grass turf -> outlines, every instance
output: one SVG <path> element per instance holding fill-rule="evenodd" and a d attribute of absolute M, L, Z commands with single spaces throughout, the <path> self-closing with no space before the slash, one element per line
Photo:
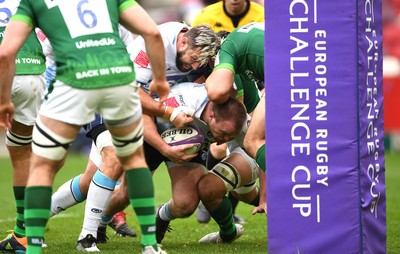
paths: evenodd
<path fill-rule="evenodd" d="M 217 225 L 212 221 L 207 224 L 199 224 L 194 215 L 186 219 L 177 219 L 171 223 L 172 231 L 167 234 L 163 242 L 164 249 L 171 253 L 205 253 L 209 254 L 232 253 L 267 253 L 266 228 L 266 217 L 260 214 L 251 216 L 252 207 L 240 202 L 237 211 L 248 223 L 244 225 L 246 233 L 237 241 L 229 245 L 200 245 L 196 242 L 206 234 L 218 230 Z M 62 254 L 79 253 L 75 248 L 76 243 L 83 220 L 84 204 L 79 204 L 74 207 L 49 220 L 46 230 L 46 243 L 50 246 L 42 252 Z M 400 253 L 400 183 L 400 153 L 386 153 L 387 211 L 387 245 L 389 254 L 395 254 Z M 1 206 L 0 213 L 0 237 L 6 235 L 6 231 L 13 228 L 14 224 L 15 210 L 12 191 L 12 171 L 11 164 L 8 158 L 0 158 L 0 202 Z M 139 238 L 125 238 L 114 235 L 112 230 L 109 226 L 107 230 L 109 238 L 108 244 L 98 244 L 102 253 L 140 253 L 140 243 Z M 70 154 L 64 167 L 56 176 L 54 190 L 67 180 L 83 172 L 86 164 L 87 156 Z M 156 190 L 156 200 L 158 205 L 168 200 L 171 194 L 170 181 L 165 168 L 159 168 L 154 176 Z M 128 224 L 138 231 L 137 223 L 131 207 L 126 210 L 133 215 L 127 217 Z"/>

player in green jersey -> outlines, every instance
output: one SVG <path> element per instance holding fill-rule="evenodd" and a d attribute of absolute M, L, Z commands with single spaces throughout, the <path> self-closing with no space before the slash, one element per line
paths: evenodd
<path fill-rule="evenodd" d="M 251 23 L 234 30 L 222 44 L 219 52 L 217 55 L 215 65 L 213 71 L 207 79 L 206 84 L 207 89 L 210 100 L 216 103 L 224 103 L 232 94 L 234 80 L 235 74 L 240 75 L 241 79 L 250 80 L 259 83 L 264 83 L 264 23 Z M 213 204 L 202 198 L 203 203 L 213 218 L 218 224 L 220 228 L 219 232 L 215 232 L 207 235 L 200 240 L 204 243 L 216 243 L 231 242 L 237 238 L 236 228 L 233 219 L 230 205 L 225 196 L 216 200 Z M 244 140 L 244 146 L 247 153 L 256 160 L 256 161 L 264 173 L 266 169 L 265 162 L 265 117 L 264 98 L 262 97 L 253 113 L 251 121 Z M 198 190 L 201 196 L 208 191 L 204 184 L 199 184 Z M 266 212 L 266 204 L 265 207 L 258 206 L 253 212 L 253 214 Z"/>
<path fill-rule="evenodd" d="M 15 106 L 14 118 L 11 123 L 11 127 L 6 130 L 6 144 L 13 167 L 13 189 L 17 212 L 16 221 L 13 232 L 0 242 L 0 252 L 8 250 L 17 251 L 25 251 L 27 243 L 25 235 L 24 204 L 25 187 L 29 172 L 29 162 L 31 154 L 32 130 L 41 104 L 45 86 L 44 80 L 45 60 L 40 42 L 36 36 L 35 32 L 31 32 L 28 38 L 18 53 L 15 60 L 16 66 L 15 75 L 12 84 L 11 100 Z M 2 40 L 4 31 L 12 15 L 16 12 L 19 1 L 0 1 L 0 16 L 5 17 L 0 24 L 0 43 Z"/>
<path fill-rule="evenodd" d="M 264 82 L 264 23 L 251 23 L 234 30 L 221 45 L 221 48 L 216 58 L 216 62 L 213 71 L 206 81 L 206 86 L 208 91 L 208 95 L 211 100 L 217 103 L 224 103 L 231 95 L 231 91 L 233 87 L 234 79 L 234 74 L 239 74 L 242 78 L 259 83 Z M 249 142 L 250 139 L 255 140 L 254 132 L 250 130 L 252 123 L 250 123 L 249 131 L 246 135 L 245 144 L 246 152 L 255 159 L 265 172 L 265 154 L 260 152 L 260 148 L 265 150 L 265 143 L 255 148 L 254 143 Z M 254 127 L 259 129 L 264 128 L 264 124 Z M 263 112 L 257 112 L 257 107 L 255 111 L 258 115 L 263 115 Z M 258 111 L 266 109 L 258 106 Z"/>
<path fill-rule="evenodd" d="M 94 120 L 95 112 L 99 113 L 104 119 L 111 134 L 116 153 L 120 160 L 127 177 L 130 202 L 135 211 L 142 230 L 141 248 L 143 253 L 166 253 L 157 246 L 155 236 L 154 188 L 151 175 L 144 158 L 142 145 L 143 141 L 142 114 L 137 85 L 133 66 L 125 47 L 118 33 L 118 21 L 132 32 L 143 36 L 153 72 L 153 78 L 150 88 L 150 92 L 157 92 L 161 101 L 165 100 L 170 88 L 165 77 L 165 53 L 161 36 L 155 23 L 135 0 L 77 0 L 71 1 L 27 0 L 21 2 L 15 15 L 10 18 L 0 49 L 0 127 L 10 128 L 14 113 L 14 107 L 11 101 L 10 94 L 12 81 L 15 70 L 15 57 L 19 49 L 35 26 L 41 28 L 48 38 L 54 50 L 57 68 L 56 79 L 51 83 L 33 130 L 32 156 L 30 162 L 30 172 L 25 193 L 25 222 L 28 241 L 27 253 L 32 254 L 42 253 L 43 236 L 49 215 L 53 181 L 66 156 L 68 148 L 77 135 L 81 126 Z M 95 240 L 90 234 L 79 240 L 84 251 L 92 251 L 91 246 Z"/>

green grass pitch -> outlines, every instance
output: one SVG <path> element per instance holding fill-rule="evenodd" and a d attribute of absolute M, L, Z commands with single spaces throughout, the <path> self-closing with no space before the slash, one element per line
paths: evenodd
<path fill-rule="evenodd" d="M 233 244 L 217 245 L 199 245 L 198 240 L 206 234 L 218 230 L 217 225 L 212 221 L 207 224 L 199 224 L 196 220 L 195 215 L 185 219 L 178 219 L 171 222 L 172 231 L 166 234 L 163 244 L 165 250 L 169 253 L 202 253 L 206 254 L 235 253 L 267 253 L 267 242 L 266 217 L 260 214 L 251 215 L 252 207 L 240 202 L 237 211 L 247 222 L 244 235 Z M 79 253 L 75 248 L 76 242 L 82 226 L 84 209 L 84 204 L 82 203 L 49 220 L 46 230 L 46 242 L 49 246 L 42 253 L 66 254 Z M 392 153 L 386 153 L 386 162 L 387 204 L 387 245 L 389 254 L 400 254 L 400 154 Z M 6 235 L 6 231 L 14 227 L 15 209 L 12 192 L 12 171 L 11 164 L 8 158 L 0 158 L 0 165 L 0 240 Z M 101 253 L 126 254 L 124 253 L 140 253 L 140 242 L 138 238 L 125 238 L 114 235 L 112 229 L 108 227 L 107 231 L 109 238 L 108 244 L 98 244 Z M 54 190 L 67 180 L 83 172 L 88 158 L 84 155 L 70 154 L 65 165 L 58 174 L 55 181 Z M 161 204 L 169 199 L 171 192 L 170 182 L 166 169 L 162 167 L 156 171 L 154 176 L 157 205 Z M 133 210 L 130 206 L 127 210 L 133 215 L 127 217 L 128 224 L 139 231 Z"/>

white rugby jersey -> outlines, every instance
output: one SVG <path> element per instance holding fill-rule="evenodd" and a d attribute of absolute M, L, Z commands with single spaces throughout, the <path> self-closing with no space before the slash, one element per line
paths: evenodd
<path fill-rule="evenodd" d="M 186 82 L 185 83 L 181 83 L 173 85 L 171 88 L 168 98 L 165 103 L 168 106 L 175 108 L 181 106 L 185 106 L 190 108 L 194 110 L 194 124 L 198 129 L 202 131 L 207 143 L 211 143 L 216 142 L 210 131 L 208 126 L 205 122 L 200 119 L 202 113 L 209 99 L 207 95 L 207 91 L 204 83 L 202 84 Z M 245 123 L 240 134 L 234 139 L 236 141 L 231 141 L 243 147 L 243 139 L 245 134 L 246 134 L 250 118 L 248 114 L 248 119 Z M 158 117 L 157 120 L 158 123 L 165 123 L 166 120 Z"/>
<path fill-rule="evenodd" d="M 176 63 L 176 59 L 177 53 L 176 46 L 178 34 L 185 29 L 192 29 L 188 25 L 178 22 L 167 22 L 157 26 L 163 39 L 166 57 L 166 75 L 168 81 L 175 81 L 180 79 L 186 76 L 190 72 L 182 72 L 177 68 Z M 134 63 L 135 70 L 136 76 L 136 80 L 141 83 L 144 84 L 143 88 L 148 92 L 148 87 L 144 86 L 152 80 L 152 68 L 148 57 L 146 52 L 144 40 L 142 36 L 138 36 L 133 43 L 133 51 L 131 54 L 131 59 Z"/>

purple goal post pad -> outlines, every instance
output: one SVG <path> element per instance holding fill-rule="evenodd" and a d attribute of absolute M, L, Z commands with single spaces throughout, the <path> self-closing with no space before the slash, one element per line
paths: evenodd
<path fill-rule="evenodd" d="M 265 51 L 267 197 L 268 213 L 268 254 L 293 253 L 386 253 L 386 214 L 382 74 L 382 0 L 335 1 L 315 0 L 266 0 Z"/>

